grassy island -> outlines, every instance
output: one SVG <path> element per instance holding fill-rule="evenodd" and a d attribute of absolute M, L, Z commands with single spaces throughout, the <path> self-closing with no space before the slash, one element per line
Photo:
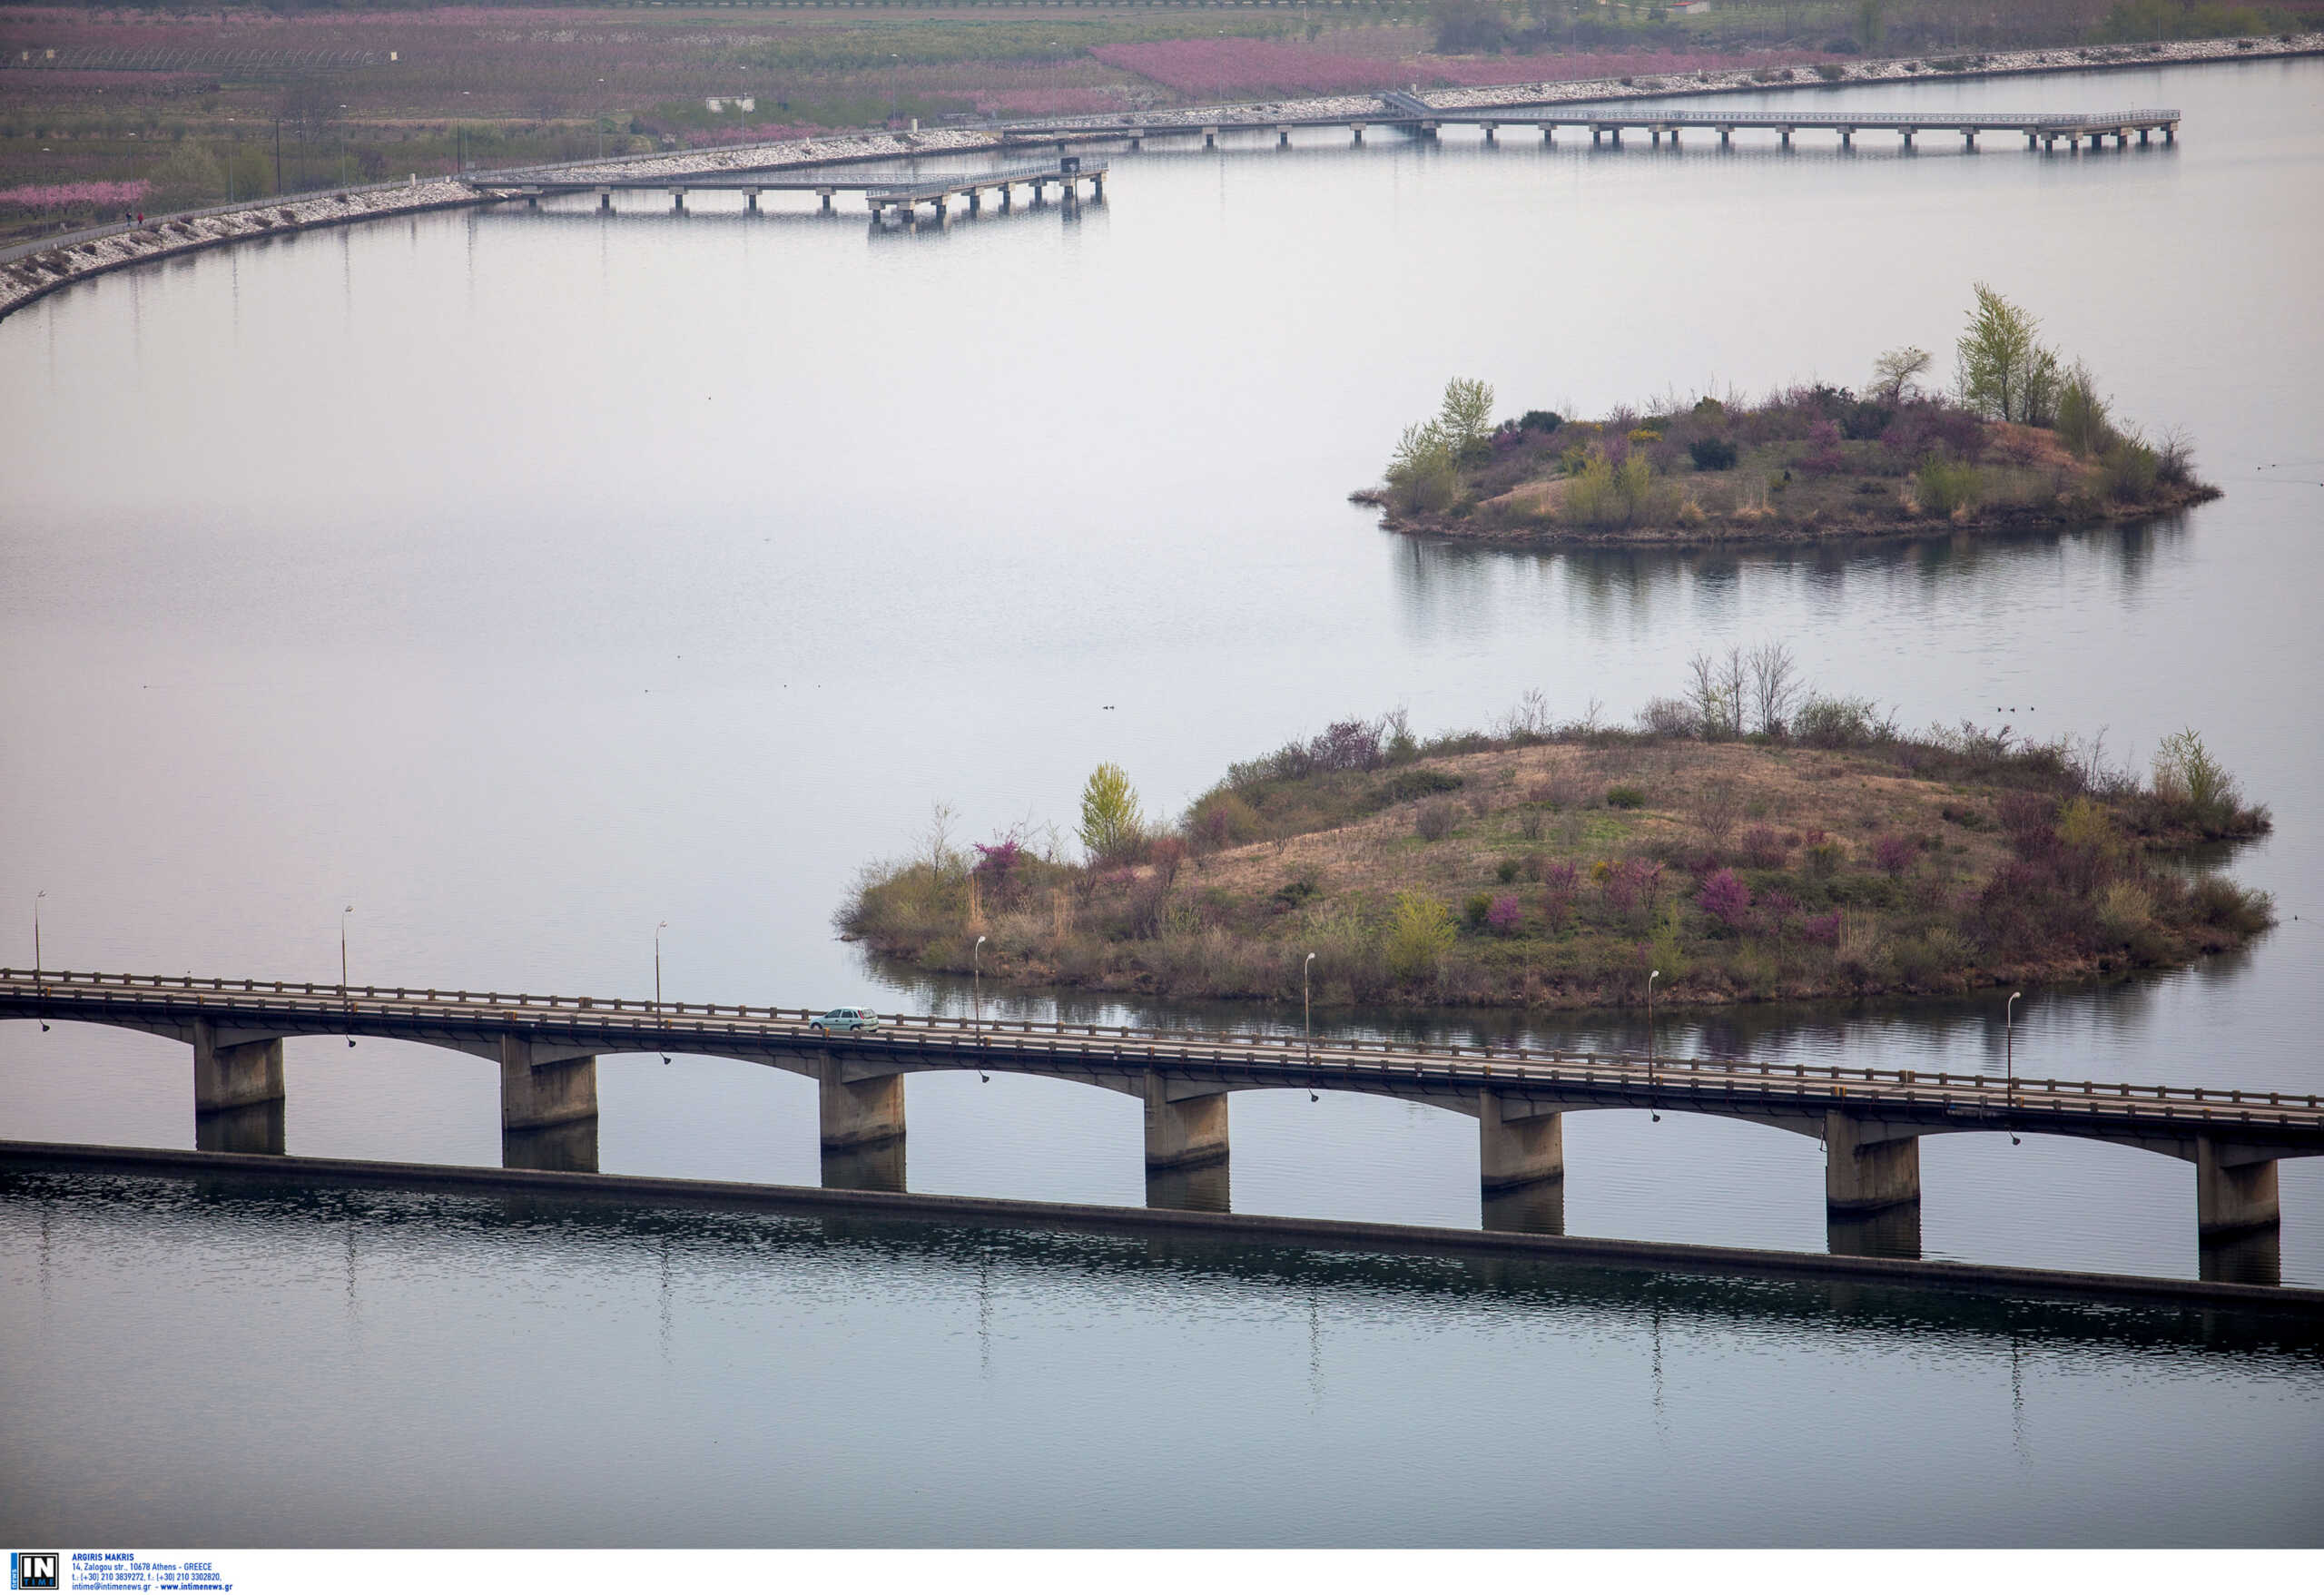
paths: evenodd
<path fill-rule="evenodd" d="M 1437 417 L 1405 429 L 1381 487 L 1351 497 L 1384 508 L 1388 528 L 1493 543 L 1699 544 L 1719 541 L 1797 541 L 1958 529 L 1999 530 L 2086 525 L 2152 516 L 2219 496 L 2193 475 L 2190 443 L 2175 432 L 2152 442 L 2118 421 L 2090 372 L 2042 345 L 2034 319 L 1982 284 L 1957 350 L 1957 383 L 1948 393 L 1924 387 L 1932 357 L 1909 347 L 1881 356 L 1864 391 L 1817 384 L 1774 394 L 1757 405 L 1709 397 L 1578 421 L 1539 409 L 1494 425 L 1492 389 L 1482 382 L 1454 379 Z"/>
<path fill-rule="evenodd" d="M 1399 716 L 1344 724 L 1232 769 L 1169 829 L 1146 826 L 1124 773 L 1101 765 L 1084 794 L 1079 861 L 1015 833 L 956 851 L 940 826 L 913 857 L 868 868 L 836 919 L 844 935 L 921 970 L 967 974 L 978 937 L 986 982 L 1216 998 L 1297 999 L 1308 953 L 1318 1002 L 1600 1007 L 1637 1002 L 1648 970 L 1663 971 L 1658 992 L 1681 1004 L 1961 991 L 1982 986 L 2102 980 L 2239 948 L 2274 922 L 2270 899 L 2196 866 L 2203 845 L 2254 836 L 2269 827 L 2191 731 L 2167 739 L 2146 780 L 2110 767 L 2097 748 L 1967 727 L 1905 735 L 1866 704 L 1798 693 L 1780 646 L 1698 659 L 1689 696 L 1655 701 L 1633 728 L 1549 724 L 1535 698 L 1496 731 L 1415 740 Z"/>

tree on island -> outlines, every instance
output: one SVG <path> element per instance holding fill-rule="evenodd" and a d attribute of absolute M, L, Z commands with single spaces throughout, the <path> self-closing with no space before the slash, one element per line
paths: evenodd
<path fill-rule="evenodd" d="M 2061 382 L 2061 368 L 2055 354 L 2038 341 L 2039 322 L 2031 315 L 1982 282 L 1974 285 L 1976 305 L 1956 346 L 1958 385 L 1963 401 L 1970 409 L 1996 420 L 2048 427 L 2054 418 Z"/>
<path fill-rule="evenodd" d="M 1124 769 L 1110 761 L 1099 763 L 1088 778 L 1081 796 L 1078 837 L 1095 863 L 1109 863 L 1135 854 L 1145 835 L 1145 822 L 1138 799 Z"/>

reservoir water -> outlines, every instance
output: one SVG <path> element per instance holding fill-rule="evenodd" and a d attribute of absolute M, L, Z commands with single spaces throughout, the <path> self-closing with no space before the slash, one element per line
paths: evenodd
<path fill-rule="evenodd" d="M 0 327 L 0 661 L 15 693 L 0 741 L 0 903 L 40 906 L 49 966 L 336 980 L 342 917 L 356 981 L 645 994 L 658 922 L 671 998 L 919 1008 L 965 999 L 886 976 L 832 937 L 829 917 L 863 861 L 907 849 L 941 801 L 968 837 L 1066 820 L 1089 767 L 1118 759 L 1162 812 L 1285 737 L 1403 704 L 1428 731 L 1484 724 L 1536 687 L 1560 714 L 1631 713 L 1700 647 L 1784 638 L 1824 688 L 1876 696 L 1902 719 L 2094 734 L 2131 763 L 2194 724 L 2278 822 L 2228 867 L 2275 894 L 2283 923 L 2246 957 L 2105 991 L 2029 992 L 2014 1046 L 2030 1073 L 2317 1091 L 2324 755 L 2313 729 L 2324 454 L 2313 424 L 2324 215 L 2324 64 L 2293 62 L 1849 92 L 1810 107 L 2183 108 L 2181 144 L 2088 156 L 1744 141 L 1730 152 L 1314 137 L 1118 156 L 1106 205 L 984 216 L 911 235 L 715 196 L 438 215 L 192 258 L 53 295 Z M 2324 1518 L 2324 1368 L 2310 1340 L 2162 1315 L 1068 1240 L 369 1196 L 231 1196 L 164 1184 L 34 1177 L 0 1186 L 0 1528 L 66 1541 L 794 1542 L 2312 1542 Z M 1946 352 L 1980 279 L 2026 304 L 2150 430 L 2183 426 L 2224 498 L 2161 525 L 1777 554 L 1531 555 L 1413 545 L 1344 502 L 1452 374 L 1487 378 L 1508 412 L 1866 377 L 1875 352 L 1907 341 Z M 2193 1275 L 2192 1168 L 2118 1147 L 1956 1134 L 1925 1145 L 1923 1245 L 1930 1256 Z M 1719 1119 L 1597 1113 L 1567 1123 L 1569 1231 L 1813 1250 L 1825 1245 L 1820 1147 Z M 1474 1226 L 1477 1142 L 1468 1118 L 1369 1098 L 1252 1093 L 1233 1104 L 1237 1209 Z M 1137 1103 L 1060 1082 L 913 1077 L 909 1082 L 912 1188 L 1096 1202 L 1143 1201 Z M 605 1169 L 813 1184 L 818 1169 L 812 1087 L 742 1064 L 643 1057 L 600 1066 Z M 501 1155 L 490 1069 L 426 1048 L 292 1041 L 287 1138 L 296 1153 L 492 1164 Z M 125 1032 L 0 1026 L 0 1137 L 191 1146 L 186 1050 Z M 2000 1002 L 1663 1017 L 1661 1049 L 1998 1071 Z M 2283 1166 L 2283 1278 L 2324 1284 L 2324 1167 Z M 1635 1019 L 1440 1015 L 1425 1023 L 1635 1046 Z M 94 1421 L 160 1438 L 56 1461 L 43 1429 Z M 29 912 L 0 957 L 30 963 Z"/>

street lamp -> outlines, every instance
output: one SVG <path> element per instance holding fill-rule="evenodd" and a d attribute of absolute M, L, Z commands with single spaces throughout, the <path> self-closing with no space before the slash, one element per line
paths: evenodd
<path fill-rule="evenodd" d="M 44 995 L 41 975 L 42 962 L 40 913 L 39 904 L 46 892 L 43 890 L 36 891 L 33 908 L 35 947 L 35 990 L 37 998 Z M 51 1029 L 44 1017 L 41 1022 L 41 1030 L 45 1033 Z"/>
<path fill-rule="evenodd" d="M 1303 1005 L 1305 1056 L 1310 1073 L 1309 1089 L 1312 1102 L 1319 1100 L 1313 1078 L 1312 993 L 1311 970 L 1316 955 L 1311 951 L 1306 954 L 1303 963 Z"/>
<path fill-rule="evenodd" d="M 667 921 L 661 921 L 655 928 L 654 940 L 655 950 L 655 1011 L 657 1031 L 661 1029 L 660 1020 L 662 1003 L 662 967 L 660 940 L 661 931 L 667 927 Z M 665 1067 L 670 1062 L 665 1038 L 665 1049 L 660 1056 Z"/>
<path fill-rule="evenodd" d="M 346 1039 L 350 1049 L 356 1047 L 356 1040 L 351 1034 L 352 1004 L 349 995 L 349 970 L 347 929 L 347 918 L 353 912 L 352 905 L 347 905 L 342 911 L 340 930 L 342 972 L 340 984 L 342 1001 L 350 1029 Z"/>
<path fill-rule="evenodd" d="M 2014 1004 L 2023 997 L 2022 990 L 2013 990 L 2005 1004 L 2005 1110 L 2014 1112 Z M 2012 1146 L 2022 1144 L 2014 1128 L 2011 1133 Z"/>
<path fill-rule="evenodd" d="M 1649 1110 L 1652 1122 L 1659 1123 L 1656 1085 L 1655 1040 L 1652 1013 L 1653 983 L 1659 976 L 1659 970 L 1650 970 L 1646 991 L 1647 1020 L 1647 1039 L 1649 1093 Z"/>
<path fill-rule="evenodd" d="M 988 939 L 980 934 L 972 949 L 973 1008 L 975 1034 L 978 1044 L 981 1047 L 980 949 Z M 980 1083 L 990 1083 L 990 1076 L 981 1065 L 980 1059 L 979 1069 Z"/>

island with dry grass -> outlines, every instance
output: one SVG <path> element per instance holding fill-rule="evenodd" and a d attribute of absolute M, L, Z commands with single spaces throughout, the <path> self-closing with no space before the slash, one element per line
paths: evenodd
<path fill-rule="evenodd" d="M 836 919 L 842 934 L 909 968 L 1011 984 L 1198 998 L 1297 999 L 1307 970 L 1318 1004 L 1578 1008 L 1634 1004 L 1659 969 L 1658 999 L 1696 1004 L 1966 991 L 1982 986 L 2093 981 L 2178 967 L 2243 946 L 2274 922 L 2270 901 L 2211 869 L 2220 847 L 2269 829 L 2192 730 L 2165 739 L 2144 779 L 2111 766 L 2099 746 L 1964 726 L 1907 735 L 1867 703 L 1801 692 L 1784 648 L 1697 656 L 1687 694 L 1651 702 L 1632 726 L 1551 723 L 1534 696 L 1493 731 L 1416 739 L 1401 715 L 1344 723 L 1232 769 L 1171 827 L 1147 825 L 1125 772 L 1103 764 L 1082 793 L 1079 858 L 1015 832 L 959 850 L 940 825 L 912 856 L 867 868 Z"/>
<path fill-rule="evenodd" d="M 2044 347 L 2031 316 L 1982 283 L 1957 350 L 1957 383 L 1949 392 L 1924 386 L 1933 357 L 1911 347 L 1882 355 L 1864 391 L 1819 384 L 1792 388 L 1752 405 L 1731 397 L 1666 401 L 1589 422 L 1539 409 L 1494 425 L 1492 389 L 1462 378 L 1448 384 L 1438 416 L 1405 429 L 1381 486 L 1351 496 L 1383 509 L 1388 528 L 1474 542 L 1516 544 L 1698 544 L 1723 541 L 1792 542 L 1959 529 L 1994 531 L 2083 526 L 2153 517 L 2219 496 L 2193 474 L 2190 440 L 2174 431 L 2152 442 L 2119 420 L 2088 369 Z"/>

